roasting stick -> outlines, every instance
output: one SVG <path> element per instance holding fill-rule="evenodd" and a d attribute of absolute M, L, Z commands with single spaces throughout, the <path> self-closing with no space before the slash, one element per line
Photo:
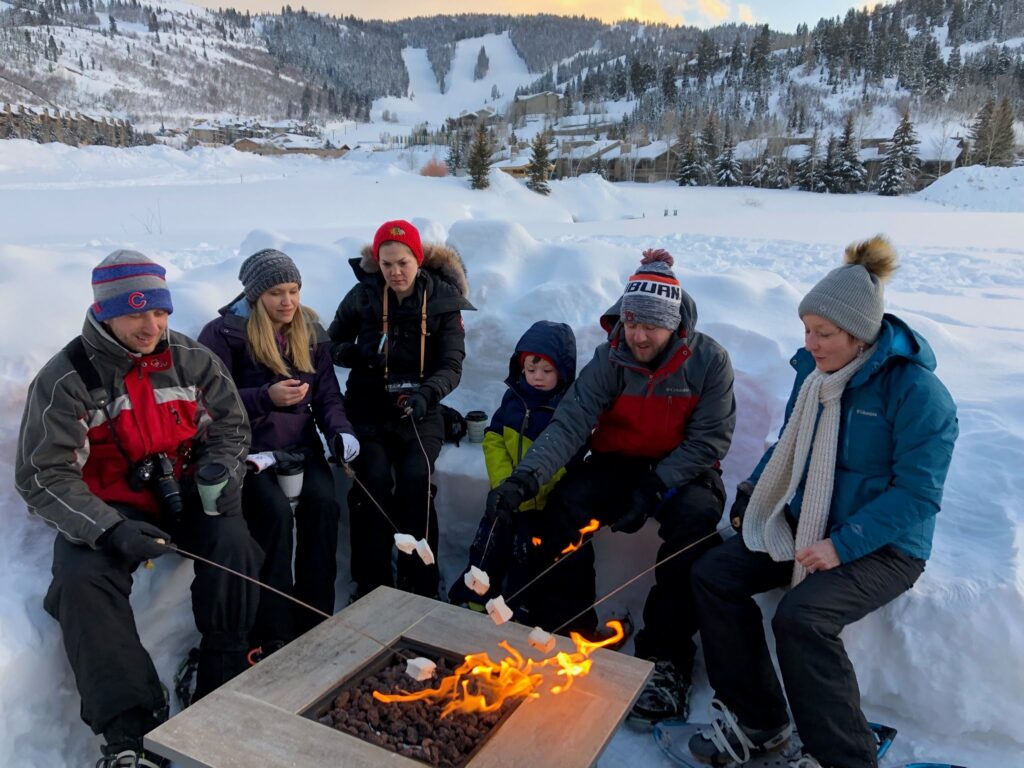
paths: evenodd
<path fill-rule="evenodd" d="M 597 600 L 592 604 L 569 619 L 552 631 L 554 635 L 589 611 L 624 589 L 661 565 L 692 548 L 719 534 L 717 529 L 669 555 L 625 582 L 621 585 Z"/>

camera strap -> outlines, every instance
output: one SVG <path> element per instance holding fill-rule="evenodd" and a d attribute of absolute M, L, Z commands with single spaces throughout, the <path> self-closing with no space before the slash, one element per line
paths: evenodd
<path fill-rule="evenodd" d="M 422 382 L 424 377 L 425 353 L 425 342 L 427 334 L 427 291 L 424 287 L 420 316 L 419 382 Z M 385 341 L 384 348 L 384 376 L 386 383 L 388 379 L 388 346 L 387 342 L 389 326 L 388 303 L 388 288 L 386 284 L 383 291 L 382 308 L 382 337 Z"/>
<path fill-rule="evenodd" d="M 89 357 L 81 336 L 77 336 L 64 347 L 64 351 L 68 356 L 72 366 L 79 376 L 86 388 L 103 410 L 114 442 L 119 451 L 130 467 L 135 463 L 127 453 L 116 431 L 109 408 L 110 394 L 104 386 L 97 370 Z"/>

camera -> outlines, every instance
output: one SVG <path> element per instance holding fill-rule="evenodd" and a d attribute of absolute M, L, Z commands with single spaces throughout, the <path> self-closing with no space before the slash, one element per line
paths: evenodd
<path fill-rule="evenodd" d="M 164 512 L 176 519 L 181 517 L 183 507 L 180 486 L 174 475 L 174 465 L 166 453 L 160 452 L 143 458 L 132 467 L 127 478 L 129 487 L 136 492 L 140 492 L 153 483 L 155 494 Z"/>

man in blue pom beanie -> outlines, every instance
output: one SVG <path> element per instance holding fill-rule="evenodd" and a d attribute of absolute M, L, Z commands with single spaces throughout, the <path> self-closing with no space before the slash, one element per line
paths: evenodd
<path fill-rule="evenodd" d="M 183 549 L 254 577 L 263 559 L 240 514 L 240 490 L 250 438 L 248 421 L 232 379 L 213 352 L 166 327 L 173 308 L 163 268 L 137 251 L 117 250 L 92 270 L 93 299 L 82 332 L 44 366 L 29 387 L 16 456 L 16 484 L 30 511 L 56 530 L 51 582 L 43 606 L 59 623 L 82 702 L 82 719 L 106 740 L 99 766 L 149 768 L 164 762 L 142 750 L 142 738 L 168 716 L 166 696 L 149 655 L 141 644 L 129 598 L 135 569 L 142 563 L 166 553 L 172 537 Z M 192 589 L 194 618 L 201 635 L 196 697 L 218 687 L 247 666 L 248 634 L 256 614 L 258 587 L 197 561 Z M 208 468 L 229 477 L 209 511 L 200 504 L 193 477 Z"/>

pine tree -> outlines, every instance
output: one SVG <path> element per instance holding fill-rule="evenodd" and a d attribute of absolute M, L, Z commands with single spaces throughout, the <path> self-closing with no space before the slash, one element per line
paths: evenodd
<path fill-rule="evenodd" d="M 970 136 L 972 148 L 971 160 L 973 164 L 990 165 L 994 134 L 994 122 L 995 104 L 994 99 L 990 97 L 978 112 L 970 131 Z"/>
<path fill-rule="evenodd" d="M 703 162 L 703 177 L 700 183 L 709 185 L 717 183 L 716 172 L 714 161 L 721 153 L 721 148 L 719 136 L 719 126 L 718 115 L 714 110 L 708 113 L 701 134 L 701 158 Z"/>
<path fill-rule="evenodd" d="M 449 136 L 449 142 L 446 162 L 450 175 L 455 176 L 458 170 L 464 166 L 464 155 L 461 134 L 457 132 L 452 132 Z"/>
<path fill-rule="evenodd" d="M 484 46 L 481 46 L 475 66 L 474 71 L 474 81 L 482 79 L 486 76 L 489 70 L 489 60 Z"/>
<path fill-rule="evenodd" d="M 878 194 L 888 196 L 900 195 L 912 188 L 919 169 L 919 161 L 915 150 L 919 143 L 908 113 L 910 112 L 906 111 L 895 131 L 880 170 L 878 182 Z"/>
<path fill-rule="evenodd" d="M 830 135 L 826 147 L 819 184 L 819 189 L 815 190 L 832 193 L 840 191 L 841 175 L 840 166 L 842 161 L 838 146 L 838 142 L 834 135 Z"/>
<path fill-rule="evenodd" d="M 847 117 L 842 135 L 838 144 L 838 172 L 836 178 L 836 191 L 844 193 L 851 193 L 861 191 L 865 188 L 866 180 L 866 170 L 859 156 L 859 144 L 854 133 L 854 119 L 852 111 Z"/>
<path fill-rule="evenodd" d="M 724 136 L 722 150 L 715 162 L 715 175 L 718 186 L 724 186 L 728 187 L 737 186 L 742 183 L 742 172 L 739 162 L 735 156 L 735 144 L 732 139 L 731 133 L 727 128 Z"/>
<path fill-rule="evenodd" d="M 993 117 L 992 144 L 990 160 L 989 164 L 993 166 L 1009 167 L 1015 163 L 1015 136 L 1013 127 L 1014 121 L 1014 113 L 1008 96 L 1004 96 Z"/>
<path fill-rule="evenodd" d="M 704 171 L 705 163 L 701 155 L 699 140 L 691 134 L 686 139 L 677 166 L 676 181 L 681 186 L 700 186 Z"/>
<path fill-rule="evenodd" d="M 822 165 L 822 159 L 820 153 L 820 144 L 817 126 L 815 127 L 807 153 L 797 166 L 795 182 L 800 190 L 817 192 L 821 191 Z"/>
<path fill-rule="evenodd" d="M 489 185 L 489 178 L 491 147 L 491 141 L 485 126 L 481 123 L 478 127 L 472 144 L 469 151 L 468 166 L 472 189 L 486 189 Z"/>
<path fill-rule="evenodd" d="M 542 131 L 535 136 L 531 146 L 532 154 L 528 169 L 528 179 L 526 183 L 527 188 L 542 195 L 550 194 L 550 189 L 547 183 L 550 172 L 549 152 L 547 144 L 547 137 Z"/>
<path fill-rule="evenodd" d="M 766 151 L 750 176 L 750 185 L 767 189 L 788 189 L 791 183 L 788 170 L 783 159 Z"/>

